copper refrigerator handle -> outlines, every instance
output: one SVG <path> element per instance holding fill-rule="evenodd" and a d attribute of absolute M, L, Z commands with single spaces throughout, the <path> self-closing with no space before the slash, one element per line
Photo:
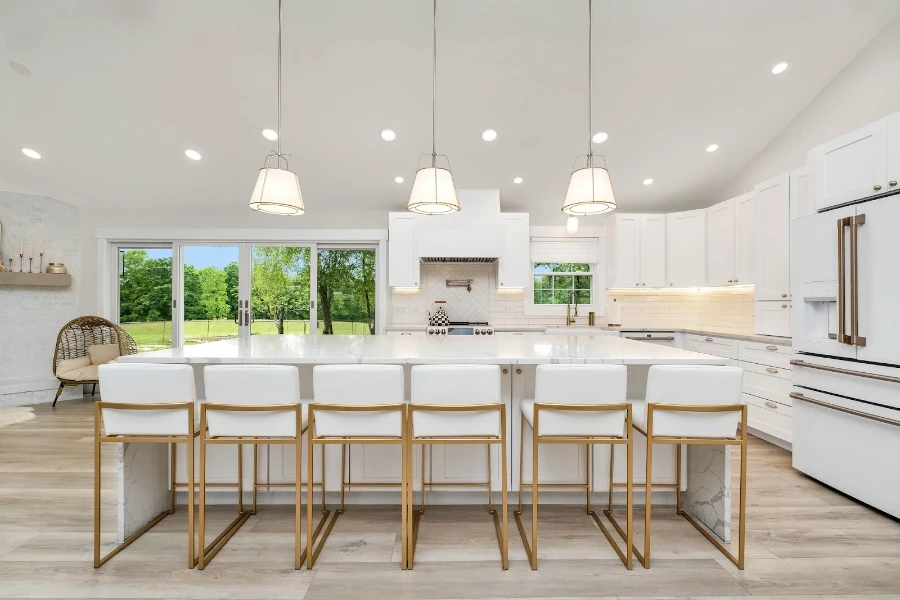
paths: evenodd
<path fill-rule="evenodd" d="M 841 374 L 846 375 L 859 377 L 892 383 L 896 383 L 900 384 L 900 377 L 895 377 L 891 376 L 846 369 L 813 363 L 809 363 L 800 359 L 793 359 L 788 362 L 794 366 L 803 367 Z"/>
<path fill-rule="evenodd" d="M 845 314 L 845 258 L 844 235 L 844 229 L 851 225 L 851 217 L 837 219 L 837 239 L 838 261 L 838 272 L 837 276 L 838 282 L 837 302 L 838 324 L 838 329 L 836 338 L 839 343 L 848 344 L 852 344 L 851 337 L 845 334 L 846 323 Z"/>
<path fill-rule="evenodd" d="M 805 402 L 863 418 L 895 426 L 900 426 L 900 421 L 863 412 L 811 398 L 801 393 L 793 392 L 788 395 L 793 399 Z"/>
<path fill-rule="evenodd" d="M 858 273 L 858 226 L 865 224 L 865 214 L 860 214 L 851 218 L 850 240 L 851 264 L 851 273 L 850 277 L 851 281 L 851 344 L 865 348 L 866 344 L 866 338 L 859 335 L 859 296 Z"/>

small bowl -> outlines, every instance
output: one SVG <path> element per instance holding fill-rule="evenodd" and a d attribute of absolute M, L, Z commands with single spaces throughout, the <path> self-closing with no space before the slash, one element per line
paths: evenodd
<path fill-rule="evenodd" d="M 50 262 L 45 269 L 45 273 L 52 274 L 65 274 L 68 272 L 67 269 L 63 263 L 58 263 Z"/>

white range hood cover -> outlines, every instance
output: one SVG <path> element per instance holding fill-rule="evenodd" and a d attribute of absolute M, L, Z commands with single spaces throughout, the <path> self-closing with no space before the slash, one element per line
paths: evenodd
<path fill-rule="evenodd" d="M 503 239 L 499 195 L 499 190 L 493 189 L 482 190 L 457 190 L 461 208 L 459 212 L 447 215 L 416 215 L 416 235 L 419 259 L 424 262 L 495 262 L 501 253 Z"/>

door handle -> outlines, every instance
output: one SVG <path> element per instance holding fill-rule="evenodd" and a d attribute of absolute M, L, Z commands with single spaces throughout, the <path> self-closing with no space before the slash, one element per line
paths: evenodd
<path fill-rule="evenodd" d="M 857 346 L 866 347 L 866 338 L 859 335 L 859 297 L 858 274 L 858 227 L 865 224 L 865 213 L 851 218 L 850 241 L 851 263 L 850 267 L 851 271 L 850 275 L 851 295 L 851 343 Z"/>
<path fill-rule="evenodd" d="M 767 367 L 766 370 L 766 371 L 770 373 L 777 374 L 778 372 L 779 371 L 775 368 L 771 367 Z"/>
<path fill-rule="evenodd" d="M 808 397 L 801 393 L 793 392 L 788 395 L 793 399 L 801 401 L 842 412 L 863 418 L 895 426 L 900 426 L 900 421 L 866 413 L 841 406 L 825 402 Z"/>
<path fill-rule="evenodd" d="M 836 338 L 839 343 L 851 345 L 851 337 L 845 334 L 845 263 L 844 228 L 850 226 L 852 217 L 846 217 L 837 220 L 837 232 L 838 236 L 837 240 L 838 258 L 838 290 L 837 297 L 838 329 Z"/>
<path fill-rule="evenodd" d="M 770 401 L 766 401 L 765 404 L 767 407 L 772 408 L 777 410 L 778 406 L 776 403 Z"/>

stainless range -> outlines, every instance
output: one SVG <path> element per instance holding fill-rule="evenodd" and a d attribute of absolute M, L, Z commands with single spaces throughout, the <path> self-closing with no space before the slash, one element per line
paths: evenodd
<path fill-rule="evenodd" d="M 451 322 L 445 326 L 428 326 L 426 329 L 426 335 L 431 336 L 456 335 L 494 335 L 494 329 L 486 322 Z"/>

